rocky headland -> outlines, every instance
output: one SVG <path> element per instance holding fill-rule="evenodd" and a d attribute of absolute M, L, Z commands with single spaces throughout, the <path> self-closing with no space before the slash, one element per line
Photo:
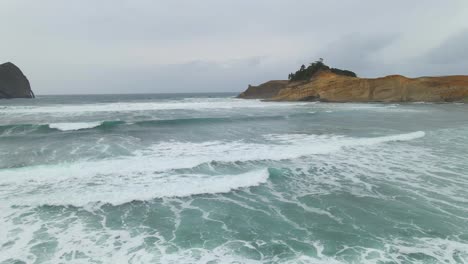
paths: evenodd
<path fill-rule="evenodd" d="M 25 98 L 35 98 L 33 91 L 31 89 L 29 81 L 19 68 L 11 62 L 0 64 L 0 99 Z"/>
<path fill-rule="evenodd" d="M 312 101 L 335 102 L 417 102 L 421 101 L 430 102 L 468 102 L 468 76 L 451 76 L 431 77 L 409 78 L 399 75 L 394 75 L 378 78 L 361 78 L 355 77 L 355 74 L 344 74 L 342 72 L 353 73 L 349 71 L 343 71 L 336 69 L 331 69 L 327 66 L 322 64 L 309 72 L 311 76 L 304 76 L 301 78 L 292 78 L 290 73 L 290 80 L 269 81 L 263 84 L 256 86 L 249 86 L 247 90 L 240 94 L 238 98 L 255 99 L 266 99 L 276 101 Z M 296 74 L 302 70 L 306 72 L 308 68 L 302 67 Z"/>

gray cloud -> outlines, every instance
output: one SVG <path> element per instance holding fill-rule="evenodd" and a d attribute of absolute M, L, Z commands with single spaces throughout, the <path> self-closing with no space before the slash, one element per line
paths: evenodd
<path fill-rule="evenodd" d="M 116 67 L 103 67 L 98 70 L 94 67 L 84 65 L 80 67 L 75 67 L 73 72 L 59 68 L 47 69 L 47 71 L 56 70 L 57 79 L 39 79 L 35 80 L 43 87 L 53 86 L 62 87 L 57 93 L 79 93 L 83 94 L 102 93 L 152 93 L 156 91 L 162 93 L 189 92 L 239 92 L 245 89 L 249 83 L 256 84 L 275 77 L 283 78 L 289 68 L 268 63 L 268 58 L 257 57 L 242 59 L 228 60 L 221 63 L 204 61 L 193 61 L 181 64 L 154 65 L 150 66 L 120 65 Z"/>
<path fill-rule="evenodd" d="M 444 1 L 428 0 L 423 3 L 398 0 L 390 2 L 367 0 L 343 1 L 295 0 L 223 1 L 215 0 L 193 1 L 185 0 L 163 1 L 138 0 L 67 1 L 55 0 L 8 0 L 0 2 L 0 61 L 13 61 L 21 67 L 30 80 L 36 93 L 105 93 L 140 92 L 240 91 L 250 83 L 254 84 L 270 79 L 284 78 L 300 65 L 323 56 L 330 65 L 355 70 L 360 76 L 373 76 L 397 73 L 415 75 L 459 73 L 466 68 L 462 42 L 466 43 L 466 33 L 462 33 L 468 17 L 468 3 L 464 0 Z"/>
<path fill-rule="evenodd" d="M 340 68 L 351 69 L 360 75 L 363 73 L 369 76 L 376 76 L 385 74 L 386 68 L 385 63 L 379 55 L 385 47 L 390 46 L 398 37 L 398 35 L 392 34 L 385 34 L 387 35 L 381 33 L 373 35 L 364 35 L 358 34 L 346 35 L 336 41 L 329 44 L 322 52 L 325 59 L 326 57 L 329 64 Z"/>
<path fill-rule="evenodd" d="M 455 64 L 463 62 L 468 62 L 468 29 L 463 30 L 446 39 L 442 44 L 435 48 L 429 51 L 424 57 L 429 63 L 438 64 Z"/>

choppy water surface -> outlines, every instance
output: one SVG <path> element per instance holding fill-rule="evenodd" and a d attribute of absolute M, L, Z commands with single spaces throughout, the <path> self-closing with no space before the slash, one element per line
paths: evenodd
<path fill-rule="evenodd" d="M 235 99 L 225 94 L 185 95 L 46 96 L 31 100 L 0 101 L 0 263 L 463 263 L 468 262 L 468 104 L 336 104 L 295 102 L 279 103 Z"/>

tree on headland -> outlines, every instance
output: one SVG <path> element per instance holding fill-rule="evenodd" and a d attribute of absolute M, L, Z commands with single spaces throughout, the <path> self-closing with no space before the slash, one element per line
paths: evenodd
<path fill-rule="evenodd" d="M 323 62 L 323 58 L 320 58 L 320 59 L 312 63 L 311 62 L 307 68 L 306 69 L 305 65 L 301 65 L 300 69 L 294 73 L 290 73 L 287 78 L 291 81 L 296 81 L 307 80 L 311 78 L 314 74 L 322 70 L 328 70 L 338 75 L 342 75 L 352 77 L 357 77 L 357 75 L 353 72 L 348 70 L 344 70 L 335 68 L 331 68 L 328 66 Z"/>

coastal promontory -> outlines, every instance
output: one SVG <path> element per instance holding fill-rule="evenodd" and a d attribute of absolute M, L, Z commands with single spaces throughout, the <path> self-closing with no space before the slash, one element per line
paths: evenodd
<path fill-rule="evenodd" d="M 29 81 L 19 68 L 14 64 L 10 62 L 0 64 L 0 99 L 25 98 L 34 98 L 34 94 L 31 89 Z"/>
<path fill-rule="evenodd" d="M 266 99 L 276 101 L 312 101 L 335 102 L 417 102 L 421 101 L 430 102 L 468 102 L 468 76 L 459 75 L 455 76 L 426 77 L 410 78 L 399 75 L 394 75 L 378 78 L 360 78 L 350 71 L 331 68 L 327 66 L 320 60 L 307 67 L 303 65 L 300 70 L 289 75 L 289 80 L 270 81 L 257 86 L 249 86 L 247 90 L 240 94 L 238 98 L 254 99 Z"/>

